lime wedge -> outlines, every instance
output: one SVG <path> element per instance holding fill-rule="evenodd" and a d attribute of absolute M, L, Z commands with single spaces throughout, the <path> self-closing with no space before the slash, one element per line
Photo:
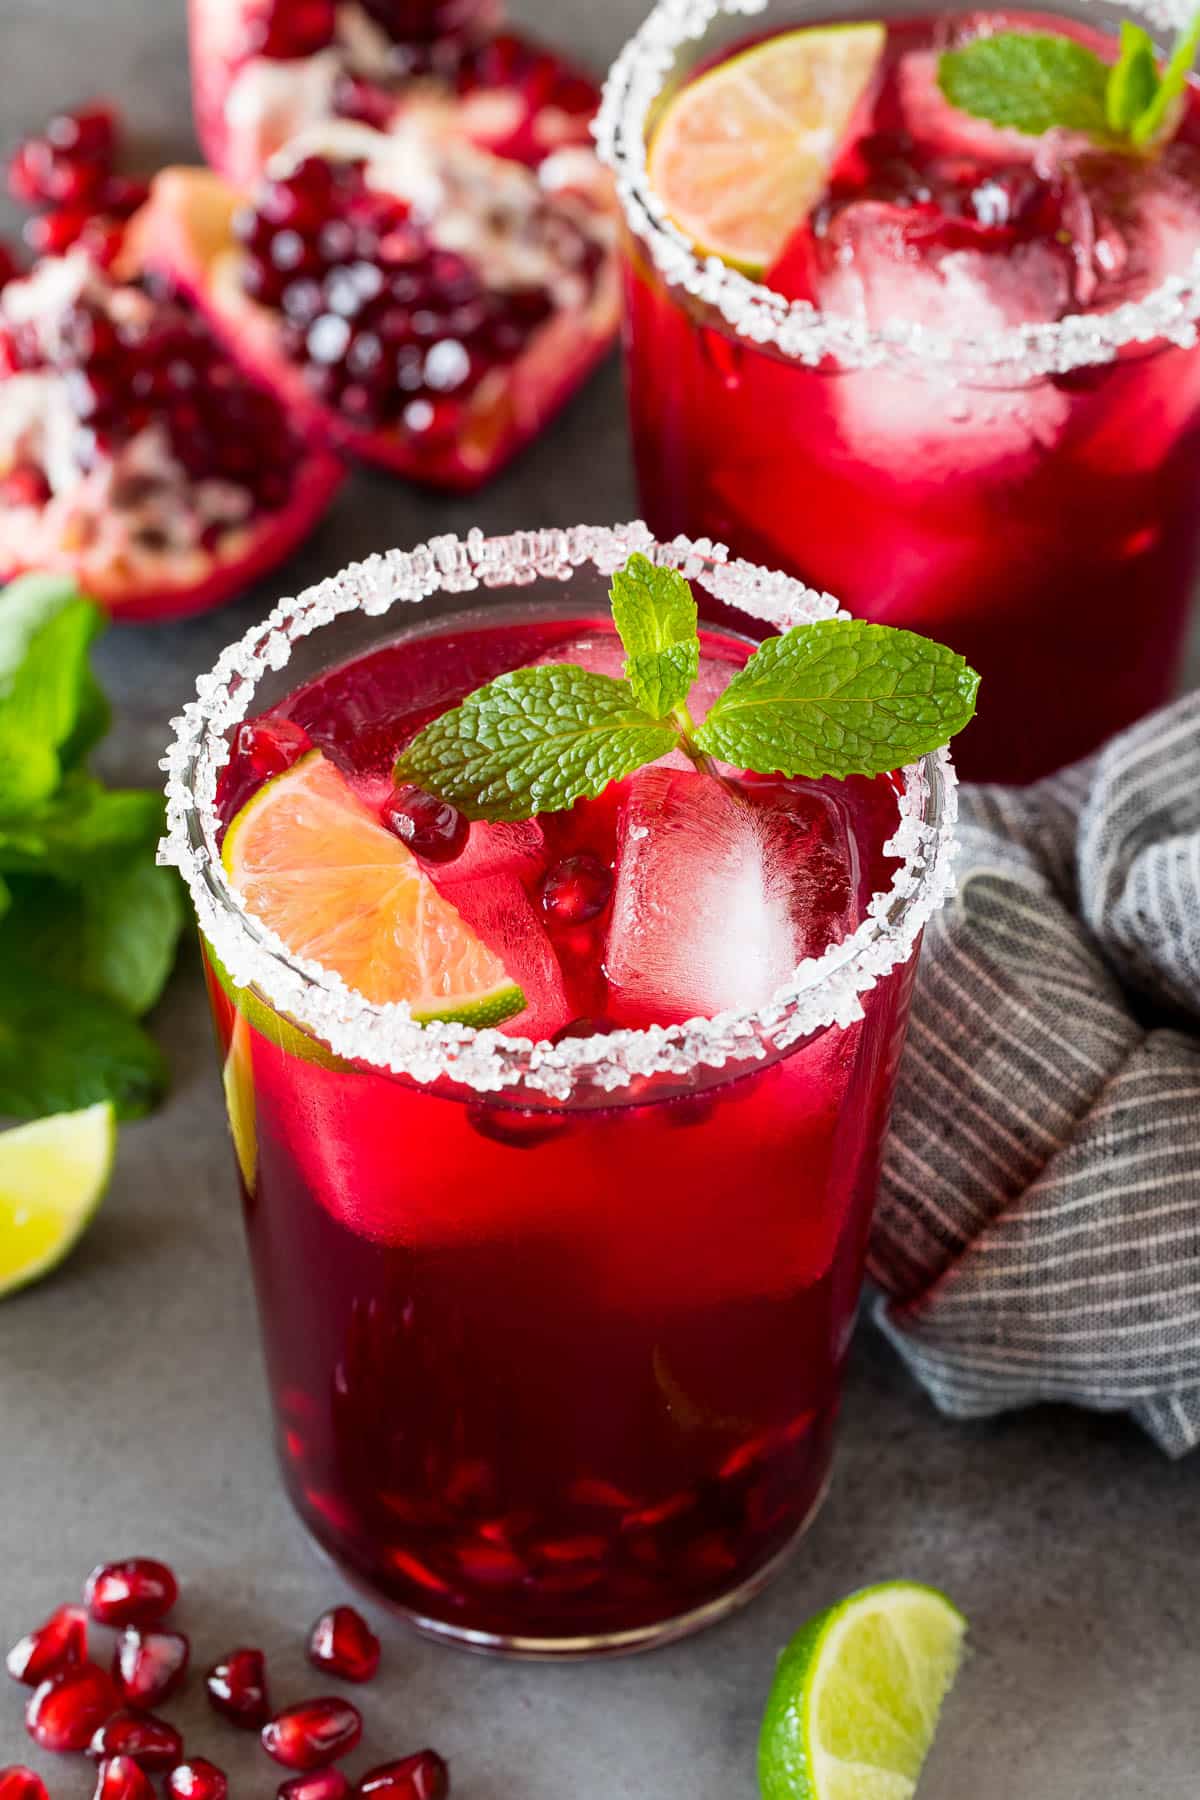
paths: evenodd
<path fill-rule="evenodd" d="M 223 1071 L 223 1085 L 232 1140 L 245 1187 L 250 1194 L 254 1193 L 257 1175 L 257 1125 L 250 1044 L 250 1026 L 245 1015 L 239 1011 L 235 1015 L 230 1044 Z"/>
<path fill-rule="evenodd" d="M 54 1115 L 0 1133 L 0 1299 L 57 1268 L 79 1241 L 99 1206 L 111 1177 L 116 1143 L 115 1113 L 111 1103 L 103 1102 L 80 1111 Z"/>
<path fill-rule="evenodd" d="M 355 793 L 339 770 L 315 750 L 258 790 L 236 816 L 226 835 L 222 855 L 226 871 L 252 914 L 272 928 L 288 949 L 336 973 L 365 998 L 376 1003 L 408 1001 L 418 1021 L 451 1020 L 474 1026 L 493 1025 L 523 1010 L 526 999 L 498 956 L 478 937 L 443 896 L 409 850 Z"/>
<path fill-rule="evenodd" d="M 958 1672 L 966 1629 L 965 1619 L 942 1593 L 919 1584 L 897 1581 L 862 1590 L 814 1617 L 793 1639 L 781 1657 L 766 1708 L 759 1743 L 759 1783 L 763 1800 L 910 1800 L 935 1732 L 941 1706 Z"/>
<path fill-rule="evenodd" d="M 682 88 L 670 101 L 651 140 L 648 167 L 650 180 L 673 221 L 699 249 L 756 276 L 772 263 L 824 191 L 831 166 L 855 111 L 879 67 L 887 35 L 884 24 L 871 22 L 793 30 L 779 35 L 721 63 Z"/>

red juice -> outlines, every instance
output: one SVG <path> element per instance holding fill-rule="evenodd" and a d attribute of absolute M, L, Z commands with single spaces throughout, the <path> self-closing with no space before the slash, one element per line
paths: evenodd
<path fill-rule="evenodd" d="M 930 635 L 960 651 L 983 676 L 978 716 L 956 744 L 956 762 L 966 779 L 1028 781 L 1079 757 L 1168 697 L 1177 676 L 1200 547 L 1200 349 L 1133 325 L 1111 359 L 1072 350 L 1062 371 L 1031 373 L 1002 365 L 941 367 L 932 355 L 807 358 L 732 326 L 716 306 L 662 275 L 648 229 L 627 234 L 625 339 L 632 427 L 644 514 L 658 535 L 701 534 L 837 594 L 855 613 Z M 877 335 L 904 321 L 987 348 L 1002 332 L 1137 306 L 1200 249 L 1200 102 L 1193 87 L 1178 138 L 1153 160 L 1100 151 L 1061 132 L 1057 143 L 999 130 L 952 108 L 936 91 L 936 51 L 994 27 L 1070 32 L 1112 59 L 1117 39 L 1051 15 L 950 13 L 889 22 L 883 65 L 817 206 L 763 282 L 777 294 Z M 789 27 L 816 22 L 773 7 Z"/>
<path fill-rule="evenodd" d="M 257 999 L 239 998 L 211 960 L 208 981 L 226 1074 L 282 1466 L 290 1497 L 315 1538 L 345 1568 L 433 1632 L 489 1647 L 563 1654 L 649 1643 L 714 1616 L 762 1582 L 822 1497 L 916 952 L 864 994 L 865 1017 L 811 1033 L 781 1053 L 640 1076 L 609 1091 L 583 1083 L 563 1100 L 527 1088 L 492 1093 L 341 1062 Z M 716 780 L 691 768 L 655 765 L 568 812 L 512 826 L 475 826 L 460 860 L 426 870 L 519 977 L 530 1004 L 504 1030 L 560 1039 L 688 1018 L 701 1001 L 774 988 L 778 964 L 817 954 L 855 928 L 898 866 L 884 847 L 898 823 L 895 781 Z M 544 657 L 619 667 L 621 651 L 610 624 L 527 612 L 496 625 L 428 626 L 313 680 L 240 732 L 218 796 L 226 824 L 303 731 L 372 806 L 386 805 L 394 756 L 421 725 L 497 673 Z M 705 633 L 697 717 L 749 651 L 744 640 Z"/>

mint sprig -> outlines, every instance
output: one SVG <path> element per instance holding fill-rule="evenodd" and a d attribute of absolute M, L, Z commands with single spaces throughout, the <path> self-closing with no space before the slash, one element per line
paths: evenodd
<path fill-rule="evenodd" d="M 1127 21 L 1122 24 L 1119 57 L 1111 65 L 1078 41 L 1055 33 L 1004 31 L 975 39 L 939 56 L 937 80 L 941 91 L 954 107 L 998 126 L 1037 136 L 1057 128 L 1084 134 L 1102 147 L 1127 151 L 1149 151 L 1168 139 L 1176 129 L 1189 74 L 1200 46 L 1200 15 L 1179 38 L 1172 56 L 1160 73 L 1154 42 L 1142 27 Z"/>
<path fill-rule="evenodd" d="M 765 639 L 696 726 L 686 703 L 700 666 L 696 603 L 684 578 L 637 555 L 613 578 L 612 611 L 627 655 L 625 680 L 561 663 L 519 669 L 501 676 L 425 727 L 397 758 L 396 780 L 416 783 L 476 820 L 515 821 L 566 808 L 678 748 L 704 771 L 716 760 L 749 771 L 815 778 L 884 774 L 948 742 L 973 716 L 979 678 L 955 652 L 912 633 L 859 620 L 826 620 Z"/>

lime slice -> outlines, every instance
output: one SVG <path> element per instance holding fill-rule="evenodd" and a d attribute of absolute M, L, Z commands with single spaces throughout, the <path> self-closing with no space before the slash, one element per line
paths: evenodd
<path fill-rule="evenodd" d="M 80 1111 L 54 1115 L 0 1133 L 0 1299 L 57 1268 L 79 1241 L 99 1206 L 111 1177 L 116 1143 L 115 1113 L 111 1103 L 103 1102 Z"/>
<path fill-rule="evenodd" d="M 887 28 L 879 22 L 794 30 L 774 37 L 722 63 L 682 88 L 670 101 L 651 141 L 648 165 L 650 180 L 672 219 L 703 254 L 713 254 L 750 274 L 759 274 L 774 261 L 823 192 L 832 163 L 855 110 L 874 77 L 884 49 Z"/>
<path fill-rule="evenodd" d="M 254 1193 L 257 1174 L 257 1126 L 250 1044 L 250 1025 L 245 1015 L 239 1011 L 235 1015 L 230 1044 L 223 1071 L 223 1084 L 230 1130 L 238 1163 L 246 1189 L 250 1194 Z"/>
<path fill-rule="evenodd" d="M 225 869 L 252 914 L 272 928 L 288 949 L 340 975 L 350 987 L 374 1003 L 408 1001 L 418 1021 L 452 1020 L 474 1026 L 492 1025 L 524 1009 L 526 999 L 498 956 L 481 941 L 439 891 L 406 846 L 384 826 L 333 764 L 315 750 L 257 791 L 236 816 L 225 837 L 222 855 Z"/>
<path fill-rule="evenodd" d="M 958 1672 L 966 1629 L 965 1619 L 942 1593 L 919 1584 L 897 1581 L 862 1590 L 814 1617 L 793 1639 L 781 1657 L 767 1705 L 759 1743 L 759 1782 L 763 1800 L 909 1800 L 933 1738 L 942 1704 Z"/>

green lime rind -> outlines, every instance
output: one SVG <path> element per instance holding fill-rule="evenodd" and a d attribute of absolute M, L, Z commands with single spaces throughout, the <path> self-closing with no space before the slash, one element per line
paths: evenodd
<path fill-rule="evenodd" d="M 0 1299 L 32 1284 L 56 1269 L 78 1244 L 98 1210 L 109 1185 L 114 1165 L 117 1133 L 114 1105 L 106 1101 L 73 1112 L 51 1115 L 0 1133 Z"/>
<path fill-rule="evenodd" d="M 910 1800 L 936 1730 L 939 1713 L 961 1663 L 967 1621 L 945 1594 L 920 1584 L 896 1580 L 862 1590 L 815 1616 L 795 1636 L 782 1654 L 768 1699 L 759 1740 L 758 1771 L 762 1800 Z"/>

